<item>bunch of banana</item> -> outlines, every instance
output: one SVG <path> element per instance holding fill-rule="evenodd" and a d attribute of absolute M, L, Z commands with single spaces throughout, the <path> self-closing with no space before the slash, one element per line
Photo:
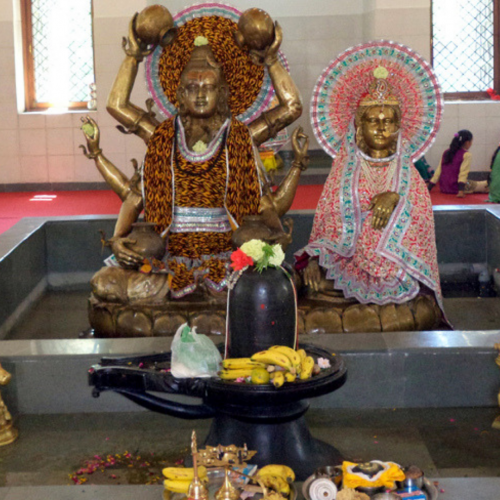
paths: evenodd
<path fill-rule="evenodd" d="M 295 350 L 287 346 L 281 346 L 277 345 L 255 354 L 250 358 L 254 361 L 265 363 L 268 369 L 271 373 L 271 382 L 277 387 L 281 387 L 286 382 L 294 382 L 298 376 L 302 380 L 306 380 L 312 376 L 315 363 L 313 358 L 307 354 L 304 349 Z"/>
<path fill-rule="evenodd" d="M 163 469 L 163 475 L 167 478 L 164 482 L 165 488 L 173 492 L 186 494 L 188 492 L 189 486 L 194 477 L 194 469 L 192 468 L 167 467 Z M 203 466 L 198 466 L 198 475 L 203 482 L 207 482 L 207 469 Z"/>
<path fill-rule="evenodd" d="M 275 491 L 286 497 L 290 494 L 290 485 L 295 479 L 295 472 L 289 467 L 284 465 L 272 464 L 259 469 L 257 473 L 257 479 L 260 485 Z"/>
<path fill-rule="evenodd" d="M 222 361 L 222 369 L 219 373 L 220 378 L 224 380 L 235 380 L 239 378 L 244 378 L 251 377 L 252 371 L 256 368 L 265 368 L 265 364 L 258 362 L 252 361 L 251 358 L 229 358 Z"/>
<path fill-rule="evenodd" d="M 231 358 L 225 359 L 222 363 L 222 369 L 219 373 L 220 378 L 224 380 L 235 380 L 240 378 L 249 379 L 254 384 L 266 384 L 270 382 L 276 387 L 280 387 L 286 382 L 292 383 L 298 378 L 305 380 L 312 376 L 315 365 L 314 359 L 308 355 L 304 349 L 295 350 L 287 346 L 275 345 L 266 350 L 256 353 L 249 358 Z"/>

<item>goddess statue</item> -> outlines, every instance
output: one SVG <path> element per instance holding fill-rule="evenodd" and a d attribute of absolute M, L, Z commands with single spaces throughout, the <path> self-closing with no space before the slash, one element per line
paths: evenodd
<path fill-rule="evenodd" d="M 263 10 L 251 9 L 242 15 L 233 8 L 212 3 L 185 9 L 173 19 L 166 8 L 155 5 L 134 16 L 130 23 L 128 37 L 123 44 L 126 55 L 109 95 L 107 109 L 120 123 L 123 131 L 136 134 L 147 143 L 147 153 L 142 167 L 129 179 L 103 155 L 99 145 L 99 131 L 95 122 L 87 117 L 82 128 L 87 140 L 88 153 L 107 182 L 123 201 L 113 236 L 109 241 L 113 255 L 108 264 L 93 277 L 91 308 L 102 310 L 103 304 L 156 305 L 202 292 L 213 298 L 225 293 L 232 234 L 248 217 L 259 215 L 273 242 L 289 243 L 292 239 L 279 220 L 291 206 L 301 172 L 306 166 L 307 139 L 301 131 L 296 131 L 293 138 L 295 161 L 287 176 L 277 190 L 273 191 L 259 162 L 257 148 L 299 117 L 302 110 L 300 95 L 284 65 L 284 59 L 279 50 L 283 31 Z M 145 221 L 155 224 L 155 228 L 164 240 L 165 257 L 148 262 L 148 272 L 139 272 L 145 258 L 134 248 L 134 238 L 128 235 L 143 210 Z M 168 117 L 161 124 L 151 111 L 151 101 L 146 112 L 129 101 L 140 62 L 147 56 L 146 72 L 151 92 L 159 109 Z M 274 100 L 276 106 L 269 110 L 269 103 Z"/>
<path fill-rule="evenodd" d="M 18 433 L 17 429 L 13 427 L 11 414 L 9 412 L 0 394 L 0 446 L 6 445 L 11 443 L 17 439 Z M 11 374 L 9 373 L 0 365 L 0 385 L 7 385 L 11 378 Z"/>
<path fill-rule="evenodd" d="M 312 103 L 312 117 L 313 129 L 320 144 L 334 159 L 318 205 L 308 245 L 296 253 L 296 265 L 308 290 L 308 299 L 314 305 L 306 320 L 306 331 L 355 332 L 419 330 L 433 329 L 444 325 L 431 201 L 424 182 L 413 165 L 413 161 L 423 155 L 432 142 L 439 126 L 442 107 L 440 90 L 431 68 L 423 59 L 407 47 L 391 42 L 382 41 L 368 43 L 349 49 L 330 64 L 317 82 Z"/>

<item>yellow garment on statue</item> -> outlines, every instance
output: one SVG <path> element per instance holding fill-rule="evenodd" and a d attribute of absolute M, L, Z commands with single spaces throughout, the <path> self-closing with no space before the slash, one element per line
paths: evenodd
<path fill-rule="evenodd" d="M 372 461 L 384 467 L 381 471 L 371 478 L 367 475 L 361 472 L 353 472 L 352 469 L 360 464 L 348 462 L 344 461 L 342 465 L 343 475 L 342 479 L 344 488 L 373 487 L 383 486 L 389 489 L 393 489 L 395 481 L 401 481 L 405 479 L 405 475 L 401 468 L 397 464 L 390 462 Z"/>

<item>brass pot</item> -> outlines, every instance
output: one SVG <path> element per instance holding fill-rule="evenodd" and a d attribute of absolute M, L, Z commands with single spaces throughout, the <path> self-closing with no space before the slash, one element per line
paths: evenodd
<path fill-rule="evenodd" d="M 274 40 L 274 24 L 270 16 L 263 10 L 256 8 L 252 8 L 245 11 L 241 16 L 238 23 L 238 31 L 235 36 L 237 42 L 240 47 L 245 46 L 251 50 L 263 50 L 272 44 Z"/>
<path fill-rule="evenodd" d="M 161 260 L 164 256 L 166 252 L 166 245 L 164 240 L 154 229 L 157 224 L 145 222 L 140 222 L 132 224 L 132 230 L 127 237 L 136 241 L 134 244 L 126 244 L 130 249 L 139 254 L 144 258 L 154 258 Z"/>
<path fill-rule="evenodd" d="M 147 45 L 160 45 L 164 47 L 170 43 L 175 36 L 176 32 L 173 19 L 168 9 L 160 5 L 151 5 L 142 10 L 138 15 L 135 24 L 135 31 L 140 40 Z"/>
<path fill-rule="evenodd" d="M 244 243 L 253 239 L 257 239 L 268 242 L 272 234 L 271 230 L 264 222 L 262 215 L 250 215 L 243 218 L 243 222 L 239 228 L 235 230 L 232 236 L 232 243 L 235 248 L 239 248 Z"/>

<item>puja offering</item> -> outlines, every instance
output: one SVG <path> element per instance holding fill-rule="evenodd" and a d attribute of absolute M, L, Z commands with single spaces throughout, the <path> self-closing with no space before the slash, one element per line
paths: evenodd
<path fill-rule="evenodd" d="M 324 369 L 330 368 L 329 360 L 321 357 L 315 358 L 311 356 L 303 349 L 296 350 L 288 346 L 276 345 L 266 350 L 258 352 L 247 358 L 227 358 L 222 361 L 222 369 L 219 373 L 219 377 L 224 380 L 249 383 L 257 385 L 271 384 L 278 388 L 286 383 L 291 383 L 302 380 L 307 380 L 318 374 Z"/>
<path fill-rule="evenodd" d="M 303 483 L 302 490 L 303 495 L 306 500 L 399 500 L 403 499 L 422 500 L 437 500 L 438 492 L 435 486 L 425 478 L 422 470 L 414 465 L 402 467 L 393 462 L 385 462 L 377 460 L 363 463 L 355 463 L 344 461 L 342 466 L 334 466 L 319 468 Z"/>
<path fill-rule="evenodd" d="M 277 464 L 270 464 L 257 469 L 257 465 L 249 465 L 244 461 L 253 457 L 258 452 L 248 450 L 246 446 L 242 448 L 234 445 L 210 447 L 198 451 L 196 441 L 196 434 L 193 430 L 191 444 L 193 463 L 193 468 L 179 467 L 170 467 L 163 469 L 163 473 L 166 478 L 164 482 L 165 487 L 164 496 L 166 500 L 186 497 L 190 500 L 207 500 L 208 498 L 218 500 L 238 500 L 244 492 L 244 498 L 279 500 L 295 500 L 297 495 L 293 483 L 296 477 L 293 469 L 285 465 Z"/>

